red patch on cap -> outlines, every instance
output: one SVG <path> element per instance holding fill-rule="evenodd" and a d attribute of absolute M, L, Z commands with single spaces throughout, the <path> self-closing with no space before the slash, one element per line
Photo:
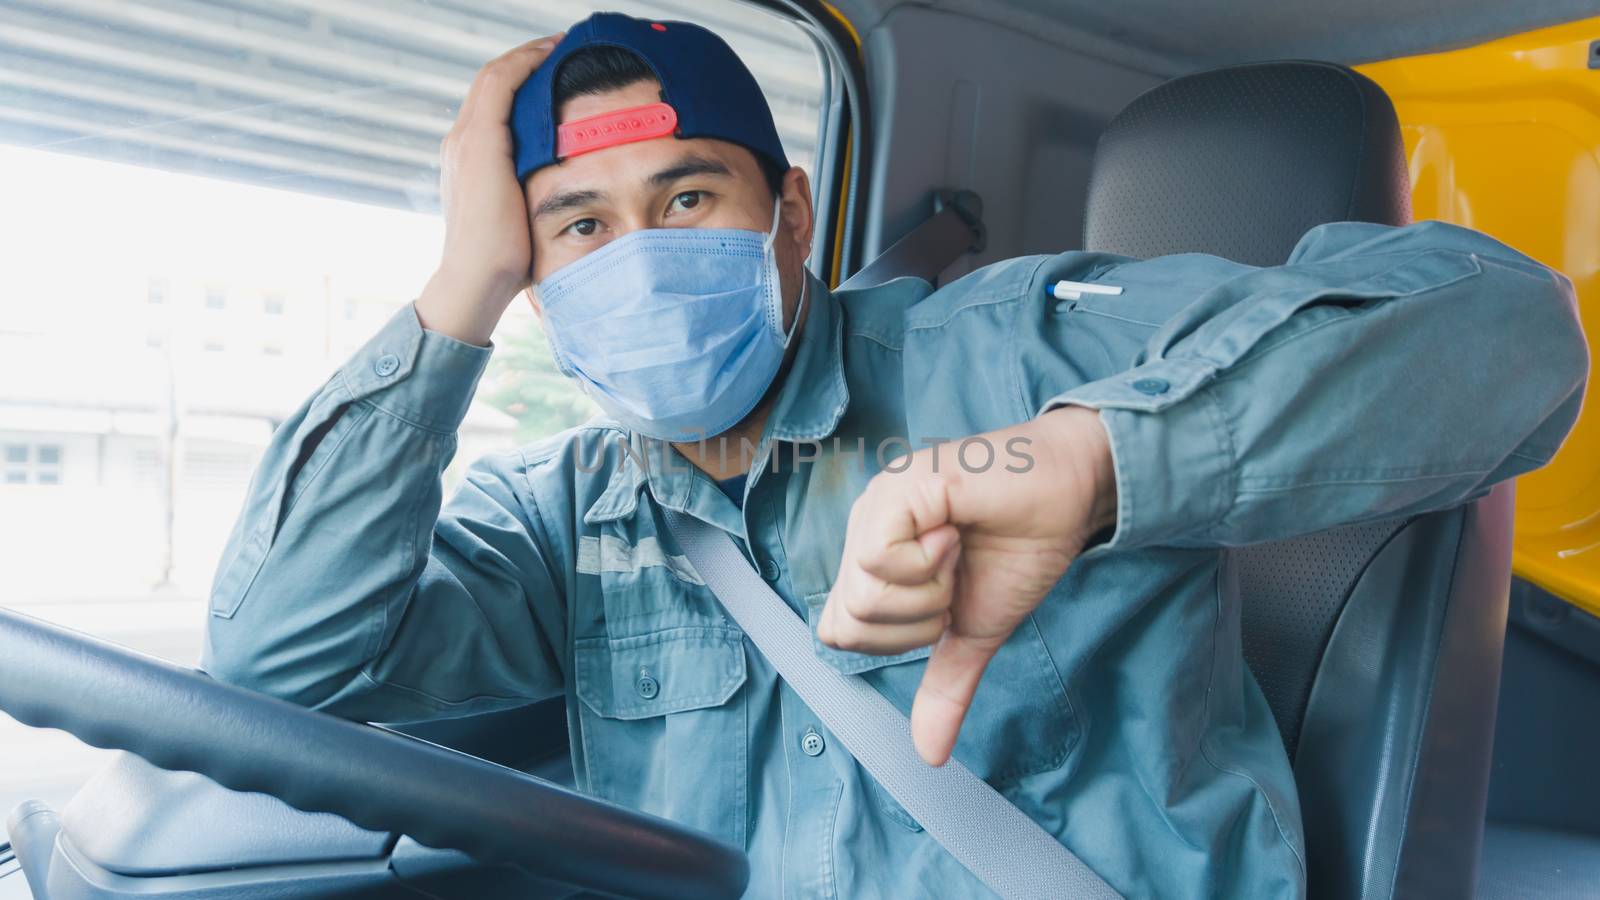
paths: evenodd
<path fill-rule="evenodd" d="M 659 32 L 663 32 L 667 31 L 667 27 L 663 24 L 659 23 L 651 23 L 650 27 L 654 30 Z"/>
<path fill-rule="evenodd" d="M 677 117 L 673 108 L 664 102 L 603 113 L 563 124 L 558 126 L 556 156 L 561 159 L 625 143 L 673 135 L 677 124 Z"/>

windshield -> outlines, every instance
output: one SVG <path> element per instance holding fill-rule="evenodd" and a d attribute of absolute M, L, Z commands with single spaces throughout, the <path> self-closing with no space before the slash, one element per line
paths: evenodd
<path fill-rule="evenodd" d="M 198 662 L 210 580 L 256 463 L 276 426 L 423 285 L 438 260 L 443 229 L 437 213 L 437 147 L 478 64 L 523 40 L 560 30 L 603 4 L 529 1 L 467 14 L 470 6 L 240 3 L 216 8 L 105 4 L 98 18 L 34 8 L 0 10 L 0 427 L 0 604 L 187 665 Z M 585 398 L 554 369 L 534 315 L 519 301 L 495 334 L 496 354 L 461 432 L 446 489 L 473 458 L 575 425 L 593 412 Z M 730 0 L 706 5 L 603 3 L 635 15 L 694 19 L 724 34 L 751 67 L 774 107 L 787 154 L 797 166 L 812 166 L 824 78 L 812 41 L 788 21 Z M 60 732 L 29 729 L 0 714 L 0 823 L 23 798 L 59 807 L 106 756 Z"/>

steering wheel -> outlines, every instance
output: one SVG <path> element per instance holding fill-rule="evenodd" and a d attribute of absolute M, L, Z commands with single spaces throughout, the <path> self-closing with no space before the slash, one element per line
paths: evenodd
<path fill-rule="evenodd" d="M 464 851 L 481 862 L 513 864 L 533 875 L 608 894 L 668 900 L 741 896 L 749 876 L 748 861 L 741 850 L 672 822 L 589 797 L 493 763 L 381 729 L 361 725 L 211 679 L 200 672 L 176 666 L 4 609 L 0 611 L 0 708 L 28 726 L 60 728 L 97 747 L 127 750 L 164 769 L 197 772 L 232 790 L 269 794 L 302 811 L 333 813 L 367 829 L 403 833 L 428 846 Z"/>

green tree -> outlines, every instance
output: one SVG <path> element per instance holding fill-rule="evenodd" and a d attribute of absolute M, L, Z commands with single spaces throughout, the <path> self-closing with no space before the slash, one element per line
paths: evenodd
<path fill-rule="evenodd" d="M 595 414 L 598 410 L 575 383 L 556 369 L 547 340 L 538 322 L 530 318 L 513 322 L 495 335 L 496 349 L 485 375 L 480 394 L 488 403 L 516 420 L 516 437 L 520 443 L 551 435 L 583 422 Z"/>

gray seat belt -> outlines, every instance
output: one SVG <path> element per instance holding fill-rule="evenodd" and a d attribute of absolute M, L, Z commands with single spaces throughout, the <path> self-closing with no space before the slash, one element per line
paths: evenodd
<path fill-rule="evenodd" d="M 758 649 L 780 675 L 865 769 L 935 840 L 985 884 L 1006 900 L 1073 898 L 1108 900 L 1121 896 L 1080 859 L 998 792 L 955 759 L 936 769 L 923 762 L 913 746 L 908 719 L 863 679 L 838 672 L 815 655 L 811 630 L 762 579 L 728 534 L 685 513 L 663 508 L 667 524 L 695 570 Z"/>
<path fill-rule="evenodd" d="M 978 195 L 970 191 L 941 191 L 933 193 L 933 214 L 918 225 L 839 286 L 838 290 L 871 287 L 902 276 L 916 276 L 934 285 L 940 272 L 966 254 L 982 252 L 986 245 L 986 230 L 982 220 L 982 202 Z"/>

